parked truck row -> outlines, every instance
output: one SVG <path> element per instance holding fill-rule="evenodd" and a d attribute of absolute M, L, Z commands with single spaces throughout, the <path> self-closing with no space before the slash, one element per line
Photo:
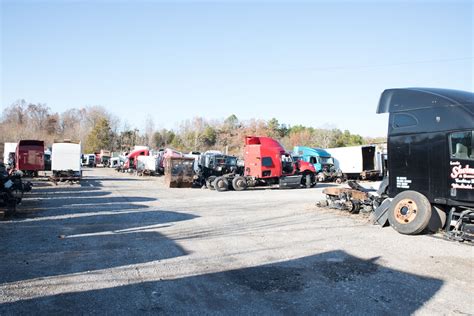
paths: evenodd
<path fill-rule="evenodd" d="M 131 152 L 117 155 L 105 150 L 90 154 L 80 154 L 80 167 L 111 167 L 122 172 L 133 172 L 139 175 L 163 175 L 165 171 L 165 160 L 172 157 L 177 158 L 190 157 L 195 159 L 194 170 L 198 177 L 194 182 L 195 185 L 200 183 L 215 190 L 213 183 L 217 177 L 224 177 L 226 181 L 233 181 L 232 174 L 248 177 L 243 167 L 245 159 L 232 156 L 224 155 L 218 151 L 208 151 L 203 154 L 196 152 L 185 154 L 168 148 L 157 151 L 152 151 L 146 146 L 136 146 Z M 341 148 L 326 149 L 295 146 L 292 152 L 287 152 L 279 143 L 276 151 L 283 151 L 290 156 L 294 164 L 294 170 L 297 175 L 301 174 L 301 183 L 305 186 L 313 186 L 316 181 L 323 182 L 329 181 L 339 183 L 349 178 L 374 179 L 383 175 L 385 169 L 383 161 L 386 155 L 376 150 L 376 145 Z M 24 175 L 32 177 L 37 176 L 39 171 L 52 170 L 54 178 L 58 174 L 64 175 L 67 169 L 71 178 L 78 178 L 73 173 L 79 174 L 81 170 L 76 161 L 68 162 L 70 170 L 66 168 L 56 161 L 56 169 L 52 169 L 52 158 L 68 161 L 80 151 L 80 145 L 68 145 L 73 152 L 70 157 L 64 153 L 61 146 L 55 145 L 57 149 L 54 155 L 52 149 L 44 148 L 44 142 L 35 140 L 22 140 L 17 143 L 4 143 L 4 162 L 10 170 L 20 170 Z M 249 175 L 260 181 L 252 180 L 247 181 L 247 186 L 271 182 L 268 178 L 276 178 L 263 175 Z M 273 143 L 260 137 L 263 142 L 258 148 L 271 148 Z M 252 144 L 246 140 L 246 148 L 252 148 Z M 285 173 L 281 172 L 282 181 L 285 182 Z M 219 184 L 225 180 L 219 179 Z M 246 160 L 252 159 L 247 155 Z M 219 189 L 222 190 L 222 184 Z"/>
<path fill-rule="evenodd" d="M 295 160 L 291 154 L 285 150 L 281 144 L 274 139 L 267 137 L 250 136 L 245 138 L 245 153 L 242 159 L 235 156 L 226 155 L 218 151 L 208 151 L 204 153 L 195 152 L 184 154 L 168 148 L 154 153 L 147 148 L 139 148 L 126 155 L 120 165 L 116 167 L 117 171 L 124 172 L 134 172 L 138 174 L 162 174 L 173 173 L 174 177 L 168 177 L 169 181 L 183 183 L 200 187 L 204 187 L 221 192 L 232 189 L 239 191 L 244 190 L 249 187 L 260 186 L 278 186 L 282 188 L 309 187 L 316 185 L 316 172 L 312 164 L 304 161 Z M 179 173 L 174 171 L 179 169 L 179 161 L 188 166 L 190 159 L 193 166 L 188 173 Z M 166 162 L 172 158 L 173 166 L 167 173 Z M 177 187 L 176 183 L 170 186 Z"/>
<path fill-rule="evenodd" d="M 416 234 L 428 230 L 435 231 L 443 228 L 450 238 L 458 240 L 474 240 L 474 125 L 474 93 L 443 89 L 412 88 L 408 89 L 392 89 L 384 91 L 379 102 L 377 113 L 389 113 L 388 140 L 386 145 L 382 144 L 325 149 L 297 146 L 290 153 L 276 140 L 268 137 L 246 136 L 243 157 L 237 157 L 214 151 L 184 154 L 168 148 L 154 153 L 147 147 L 137 147 L 129 153 L 115 157 L 106 151 L 81 157 L 81 144 L 66 142 L 53 144 L 50 153 L 45 152 L 43 141 L 26 140 L 4 144 L 4 161 L 12 169 L 33 177 L 50 162 L 53 181 L 81 179 L 81 164 L 111 166 L 122 172 L 135 172 L 139 174 L 163 174 L 170 187 L 200 186 L 219 191 L 235 190 L 240 191 L 257 186 L 273 186 L 282 188 L 313 187 L 317 181 L 333 181 L 340 183 L 348 179 L 385 179 L 377 192 L 365 189 L 356 182 L 348 182 L 350 187 L 325 188 L 327 198 L 318 205 L 346 209 L 354 213 L 362 209 L 371 212 L 374 221 L 382 225 L 388 224 L 402 234 Z"/>
<path fill-rule="evenodd" d="M 41 171 L 52 171 L 52 179 L 56 181 L 59 179 L 79 180 L 81 177 L 81 147 L 80 143 L 76 143 L 69 141 L 57 142 L 52 145 L 51 149 L 45 147 L 44 141 L 34 140 L 21 140 L 17 143 L 4 143 L 4 149 L 3 164 L 7 172 L 29 177 L 37 177 Z"/>

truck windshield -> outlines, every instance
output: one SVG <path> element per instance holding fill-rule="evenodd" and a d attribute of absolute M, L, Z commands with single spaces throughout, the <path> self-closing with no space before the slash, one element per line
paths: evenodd
<path fill-rule="evenodd" d="M 233 166 L 237 165 L 237 159 L 234 157 L 228 157 L 227 160 L 227 165 Z"/>
<path fill-rule="evenodd" d="M 333 158 L 331 157 L 318 157 L 318 159 L 320 163 L 326 165 L 324 164 L 329 164 L 333 165 L 334 163 Z"/>
<path fill-rule="evenodd" d="M 461 132 L 455 132 L 450 135 L 450 154 L 451 158 L 458 159 L 465 159 L 474 160 L 474 144 L 473 131 L 465 131 Z"/>

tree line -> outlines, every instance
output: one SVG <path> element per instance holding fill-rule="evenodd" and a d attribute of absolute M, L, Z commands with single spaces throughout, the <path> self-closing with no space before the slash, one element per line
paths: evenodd
<path fill-rule="evenodd" d="M 335 128 L 329 129 L 309 127 L 301 125 L 290 126 L 279 122 L 276 118 L 265 120 L 260 119 L 240 120 L 233 114 L 222 120 L 210 120 L 200 117 L 182 121 L 176 129 L 156 129 L 152 119 L 147 117 L 143 130 L 132 128 L 125 124 L 121 125 L 120 119 L 101 106 L 97 106 L 69 109 L 61 113 L 54 113 L 46 104 L 32 104 L 21 99 L 5 109 L 2 113 L 0 120 L 0 142 L 16 142 L 22 139 L 33 139 L 44 140 L 48 146 L 56 141 L 69 140 L 82 142 L 84 153 L 90 153 L 105 149 L 113 151 L 128 151 L 136 145 L 146 145 L 155 149 L 169 147 L 183 152 L 200 151 L 215 149 L 234 154 L 242 154 L 244 137 L 248 135 L 268 136 L 278 139 L 289 151 L 296 145 L 325 148 L 358 145 L 383 142 L 386 138 L 368 138 Z"/>

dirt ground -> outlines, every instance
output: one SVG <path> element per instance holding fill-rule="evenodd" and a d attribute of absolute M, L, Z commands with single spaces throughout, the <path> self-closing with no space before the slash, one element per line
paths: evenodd
<path fill-rule="evenodd" d="M 140 177 L 98 168 L 84 171 L 84 179 L 80 185 L 61 184 L 56 186 L 40 181 L 26 198 L 13 219 L 0 221 L 0 314 L 114 314 L 394 314 L 444 315 L 474 314 L 474 247 L 467 245 L 443 240 L 434 236 L 403 236 L 388 228 L 371 225 L 361 216 L 350 216 L 340 211 L 319 209 L 314 205 L 322 196 L 323 183 L 312 189 L 290 190 L 254 190 L 222 193 L 200 189 L 169 189 L 164 187 L 162 178 Z"/>

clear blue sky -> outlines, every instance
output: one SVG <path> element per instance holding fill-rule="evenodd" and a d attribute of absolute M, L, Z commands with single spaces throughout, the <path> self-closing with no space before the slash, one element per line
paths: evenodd
<path fill-rule="evenodd" d="M 473 1 L 334 2 L 251 2 L 194 2 L 122 1 L 118 2 L 2 1 L 1 12 L 1 106 L 6 107 L 18 99 L 44 103 L 59 112 L 71 107 L 102 105 L 131 125 L 139 128 L 150 115 L 158 127 L 172 128 L 179 121 L 197 116 L 209 118 L 224 118 L 233 113 L 241 119 L 255 118 L 268 119 L 275 117 L 282 123 L 301 124 L 318 127 L 331 126 L 368 136 L 383 136 L 386 132 L 387 116 L 375 114 L 376 104 L 383 89 L 395 87 L 425 86 L 473 90 Z"/>

